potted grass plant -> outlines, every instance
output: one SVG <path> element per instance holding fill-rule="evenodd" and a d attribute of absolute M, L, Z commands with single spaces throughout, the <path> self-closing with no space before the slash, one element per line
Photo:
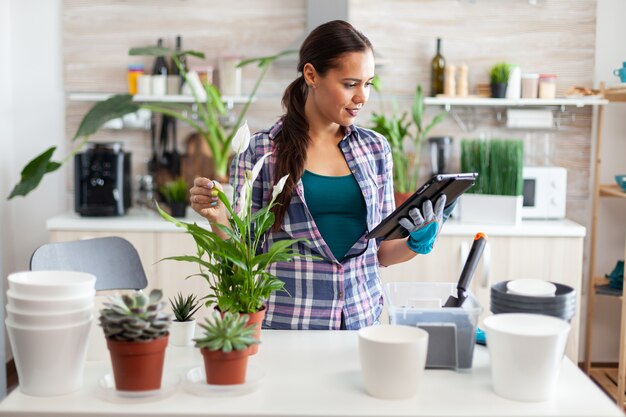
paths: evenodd
<path fill-rule="evenodd" d="M 163 311 L 166 303 L 162 301 L 162 290 L 154 289 L 147 295 L 139 291 L 135 295 L 111 296 L 100 311 L 99 324 L 103 329 L 111 359 L 116 389 L 120 391 L 149 391 L 160 390 L 165 352 L 168 343 L 169 329 L 172 319 L 171 315 Z"/>
<path fill-rule="evenodd" d="M 490 71 L 490 76 L 491 98 L 505 98 L 510 71 L 510 64 L 503 62 L 495 64 Z"/>
<path fill-rule="evenodd" d="M 193 343 L 193 339 L 195 332 L 196 319 L 193 316 L 202 306 L 196 295 L 192 294 L 184 296 L 180 292 L 173 298 L 169 299 L 170 304 L 174 317 L 170 330 L 170 344 L 174 346 L 191 346 Z"/>
<path fill-rule="evenodd" d="M 248 357 L 252 347 L 257 346 L 260 342 L 255 336 L 255 328 L 248 326 L 249 316 L 230 312 L 219 313 L 215 311 L 212 316 L 213 321 L 208 319 L 199 325 L 204 331 L 202 337 L 195 339 L 195 346 L 199 348 L 203 357 L 207 384 L 224 385 L 243 384 L 246 379 Z"/>
<path fill-rule="evenodd" d="M 523 166 L 524 150 L 522 140 L 512 139 L 494 139 L 489 141 L 482 139 L 464 139 L 461 143 L 461 172 L 478 172 L 478 177 L 474 186 L 461 197 L 460 208 L 460 214 L 462 221 L 471 223 L 504 224 L 519 225 L 521 221 L 523 182 Z"/>
<path fill-rule="evenodd" d="M 181 176 L 175 180 L 164 183 L 159 189 L 159 191 L 165 201 L 170 208 L 170 212 L 173 217 L 182 218 L 186 216 L 186 211 L 188 204 L 188 186 L 185 180 Z"/>
<path fill-rule="evenodd" d="M 231 146 L 235 133 L 242 124 L 251 103 L 254 99 L 261 82 L 272 63 L 279 57 L 296 52 L 291 50 L 284 51 L 275 55 L 244 60 L 239 63 L 238 67 L 256 64 L 260 68 L 260 72 L 248 97 L 234 124 L 227 128 L 220 123 L 220 118 L 227 114 L 220 92 L 214 85 L 189 82 L 190 76 L 182 65 L 180 59 L 184 56 L 192 56 L 204 59 L 204 53 L 192 50 L 182 51 L 161 47 L 152 47 L 130 48 L 129 55 L 133 56 L 170 57 L 179 70 L 184 82 L 189 83 L 197 112 L 195 116 L 190 111 L 190 105 L 175 103 L 143 103 L 135 102 L 131 94 L 118 94 L 94 105 L 83 118 L 72 140 L 75 144 L 70 154 L 61 160 L 52 160 L 56 147 L 50 147 L 30 161 L 22 170 L 20 180 L 13 188 L 8 199 L 18 196 L 25 196 L 37 187 L 45 175 L 56 171 L 82 149 L 92 135 L 98 131 L 106 122 L 143 109 L 156 113 L 176 118 L 194 129 L 206 142 L 211 152 L 215 172 L 205 174 L 226 183 L 228 178 L 228 166 L 231 154 Z"/>
<path fill-rule="evenodd" d="M 380 113 L 372 113 L 372 129 L 386 137 L 390 145 L 392 154 L 393 164 L 394 195 L 396 206 L 402 204 L 417 188 L 420 172 L 420 152 L 425 139 L 432 128 L 443 120 L 448 112 L 442 112 L 438 114 L 427 124 L 424 119 L 425 110 L 423 89 L 419 84 L 416 89 L 411 111 L 411 121 L 407 120 L 408 112 L 398 113 L 397 101 L 393 100 L 393 110 L 390 116 L 386 116 L 382 108 Z M 381 90 L 379 78 L 375 77 L 373 84 L 374 89 L 380 94 Z M 413 144 L 414 152 L 409 152 L 405 147 L 407 139 Z M 411 133 L 413 124 L 415 133 Z"/>
<path fill-rule="evenodd" d="M 270 245 L 266 243 L 265 235 L 273 226 L 275 219 L 272 209 L 276 203 L 276 198 L 282 191 L 288 176 L 282 177 L 274 186 L 269 204 L 253 212 L 252 207 L 252 187 L 265 161 L 271 152 L 261 157 L 255 164 L 252 170 L 244 174 L 244 183 L 239 186 L 236 181 L 233 188 L 241 193 L 233 197 L 237 212 L 231 205 L 226 195 L 217 189 L 219 199 L 225 206 L 229 216 L 229 226 L 215 223 L 210 227 L 219 229 L 227 235 L 228 239 L 222 239 L 215 232 L 195 223 L 187 223 L 176 219 L 157 207 L 162 217 L 183 229 L 194 238 L 198 251 L 192 255 L 173 256 L 164 259 L 196 263 L 199 269 L 196 275 L 201 277 L 208 283 L 208 292 L 203 298 L 207 307 L 213 306 L 223 313 L 230 312 L 250 315 L 248 325 L 254 327 L 256 338 L 260 337 L 261 323 L 265 315 L 265 303 L 274 291 L 283 291 L 284 283 L 275 275 L 269 272 L 269 267 L 276 262 L 288 262 L 303 255 L 296 251 L 297 243 L 305 239 L 287 239 L 274 242 Z M 232 144 L 235 153 L 240 154 L 248 148 L 250 140 L 250 132 L 246 123 L 238 131 Z M 258 347 L 254 345 L 251 353 L 256 353 Z M 235 171 L 235 181 L 240 175 Z"/>

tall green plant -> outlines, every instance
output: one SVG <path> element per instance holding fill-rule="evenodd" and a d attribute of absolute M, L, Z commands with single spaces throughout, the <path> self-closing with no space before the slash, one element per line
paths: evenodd
<path fill-rule="evenodd" d="M 481 139 L 464 139 L 461 143 L 461 172 L 475 172 L 479 174 L 475 185 L 467 193 L 498 195 L 506 195 L 517 196 L 523 193 L 523 160 L 524 154 L 523 141 L 515 139 L 496 139 L 488 141 Z"/>
<path fill-rule="evenodd" d="M 371 120 L 373 124 L 371 128 L 386 137 L 390 145 L 394 164 L 393 174 L 394 182 L 394 191 L 399 192 L 413 192 L 417 187 L 417 182 L 419 178 L 420 162 L 419 152 L 430 130 L 444 119 L 448 113 L 442 112 L 435 116 L 429 123 L 425 125 L 424 116 L 425 110 L 423 88 L 418 84 L 411 109 L 412 123 L 405 120 L 408 113 L 404 112 L 399 116 L 397 101 L 392 99 L 393 109 L 391 116 L 385 116 L 381 105 L 381 113 L 373 112 Z M 408 136 L 415 147 L 415 154 L 410 154 L 404 149 L 405 140 Z M 375 91 L 382 97 L 379 77 L 375 77 L 373 84 Z M 413 123 L 415 127 L 415 134 L 409 133 Z"/>
<path fill-rule="evenodd" d="M 51 159 L 57 147 L 51 147 L 33 159 L 22 169 L 20 181 L 13 189 L 8 199 L 18 196 L 25 196 L 37 187 L 45 175 L 57 170 L 83 148 L 89 137 L 95 133 L 108 121 L 142 109 L 173 117 L 188 124 L 202 136 L 211 150 L 217 177 L 226 178 L 230 153 L 230 145 L 237 130 L 241 125 L 260 84 L 271 64 L 281 56 L 295 52 L 288 50 L 275 55 L 245 60 L 239 63 L 238 68 L 256 63 L 261 70 L 253 87 L 234 125 L 228 130 L 220 124 L 219 117 L 227 113 L 219 91 L 213 84 L 204 85 L 205 101 L 201 98 L 195 90 L 191 89 L 195 105 L 198 110 L 198 120 L 189 117 L 189 106 L 184 104 L 170 103 L 136 103 L 131 94 L 120 94 L 95 104 L 84 117 L 72 141 L 76 144 L 68 156 L 59 162 Z M 137 56 L 169 56 L 178 68 L 185 82 L 188 80 L 187 74 L 180 61 L 180 57 L 188 55 L 204 59 L 205 55 L 201 52 L 189 50 L 180 52 L 172 49 L 160 47 L 131 48 L 128 55 Z"/>

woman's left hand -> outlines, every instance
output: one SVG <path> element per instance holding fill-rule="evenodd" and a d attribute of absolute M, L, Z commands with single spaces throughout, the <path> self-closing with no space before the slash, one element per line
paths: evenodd
<path fill-rule="evenodd" d="M 444 219 L 444 210 L 447 196 L 443 195 L 436 201 L 434 209 L 430 200 L 425 201 L 422 206 L 422 212 L 416 208 L 411 209 L 409 212 L 411 219 L 407 218 L 403 218 L 399 220 L 400 225 L 409 231 L 409 236 L 407 242 L 410 249 L 419 254 L 426 254 L 432 251 L 433 246 L 437 236 L 443 224 Z"/>

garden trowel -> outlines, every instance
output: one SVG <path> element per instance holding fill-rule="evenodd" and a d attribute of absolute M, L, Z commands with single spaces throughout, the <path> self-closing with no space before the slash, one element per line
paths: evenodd
<path fill-rule="evenodd" d="M 450 296 L 447 300 L 443 307 L 461 307 L 467 297 L 466 292 L 476 267 L 481 256 L 487 240 L 487 236 L 483 233 L 477 233 L 475 237 L 471 248 L 463 268 L 457 287 L 457 296 Z"/>

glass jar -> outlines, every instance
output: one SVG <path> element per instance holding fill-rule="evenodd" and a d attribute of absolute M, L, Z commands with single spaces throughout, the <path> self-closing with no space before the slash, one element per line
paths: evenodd
<path fill-rule="evenodd" d="M 525 73 L 521 75 L 521 98 L 528 99 L 537 99 L 538 87 L 539 75 L 535 73 Z"/>
<path fill-rule="evenodd" d="M 541 74 L 539 77 L 539 99 L 554 99 L 556 96 L 556 80 L 557 76 L 553 74 Z"/>

